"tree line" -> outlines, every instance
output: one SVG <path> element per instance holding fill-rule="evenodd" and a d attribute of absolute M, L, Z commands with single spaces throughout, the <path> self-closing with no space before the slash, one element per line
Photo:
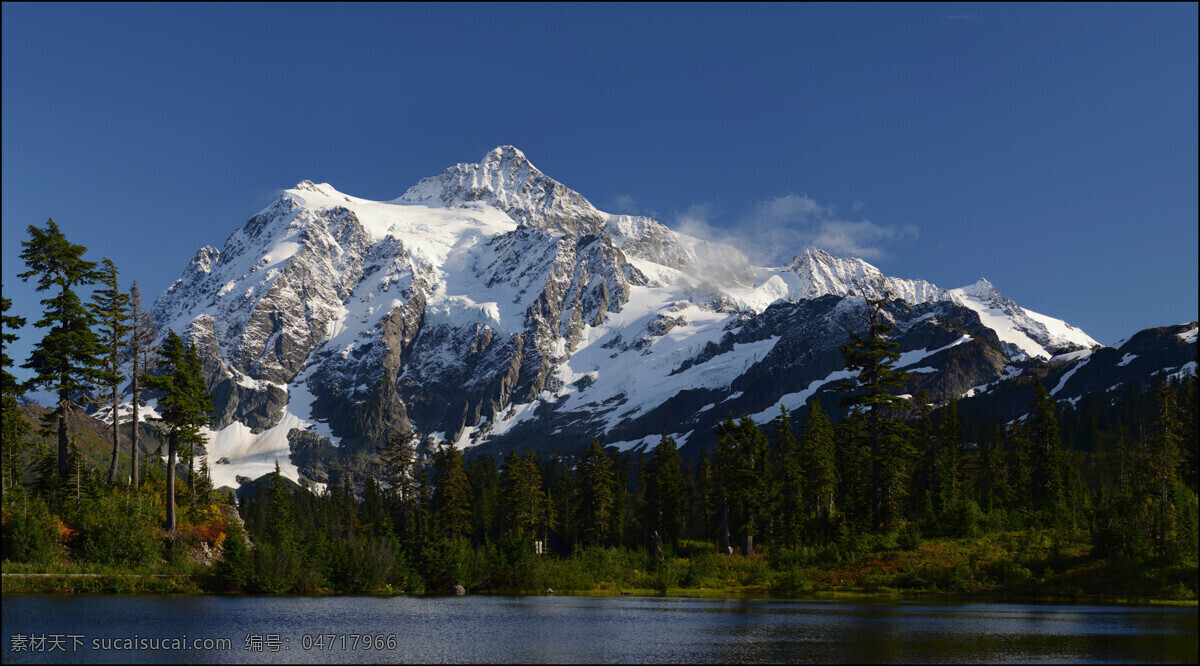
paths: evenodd
<path fill-rule="evenodd" d="M 15 363 L 4 350 L 0 390 L 3 403 L 3 480 L 5 493 L 19 489 L 24 476 L 19 467 L 28 428 L 21 416 L 19 403 L 27 391 L 41 389 L 56 395 L 54 406 L 42 418 L 40 434 L 53 436 L 57 444 L 54 456 L 58 480 L 40 477 L 40 485 L 62 485 L 79 478 L 82 462 L 72 447 L 67 424 L 73 414 L 94 406 L 104 406 L 113 448 L 104 481 L 111 487 L 125 482 L 136 491 L 141 480 L 139 432 L 141 401 L 150 396 L 157 400 L 158 415 L 149 422 L 167 442 L 167 469 L 174 470 L 181 455 L 189 467 L 188 481 L 194 496 L 196 479 L 195 460 L 204 440 L 200 429 L 209 425 L 212 407 L 195 350 L 173 331 L 168 331 L 160 344 L 154 345 L 160 334 L 151 315 L 146 310 L 136 280 L 127 293 L 120 290 L 117 267 L 108 257 L 96 262 L 85 259 L 86 248 L 67 239 L 52 218 L 41 228 L 31 224 L 20 256 L 28 269 L 18 275 L 24 281 L 33 281 L 37 292 L 45 292 L 42 317 L 32 325 L 45 331 L 22 367 L 33 374 L 22 384 L 7 370 Z M 127 480 L 118 478 L 118 463 L 121 446 L 120 409 L 127 380 L 131 387 L 130 437 L 131 473 Z M 163 527 L 168 533 L 176 530 L 174 473 L 166 474 Z M 4 344 L 17 340 L 13 331 L 26 325 L 25 318 L 8 314 L 12 300 L 2 298 Z M 85 303 L 78 293 L 92 287 L 91 299 Z"/>
<path fill-rule="evenodd" d="M 221 507 L 199 454 L 212 408 L 195 351 L 171 330 L 155 348 L 158 334 L 135 286 L 123 295 L 112 261 L 87 262 L 82 247 L 68 242 L 51 219 L 44 228 L 30 226 L 22 257 L 39 291 L 49 291 L 38 327 L 48 329 L 24 366 L 35 376 L 18 385 L 3 357 L 4 559 L 27 562 L 64 553 L 113 563 L 183 557 L 171 544 L 207 542 L 223 554 L 214 570 L 221 589 L 278 592 L 301 590 L 439 589 L 450 584 L 513 590 L 527 585 L 518 575 L 535 557 L 576 558 L 597 552 L 644 553 L 653 563 L 706 546 L 726 556 L 750 558 L 885 535 L 911 546 L 926 538 L 976 539 L 985 533 L 1045 529 L 1064 542 L 1089 542 L 1097 556 L 1150 563 L 1196 562 L 1196 377 L 1159 385 L 1149 394 L 1132 387 L 1103 427 L 1083 409 L 1055 403 L 1037 379 L 1027 417 L 1010 423 L 962 421 L 955 401 L 936 409 L 925 394 L 911 400 L 894 394 L 905 380 L 882 310 L 885 299 L 863 299 L 864 335 L 850 333 L 841 353 L 856 377 L 839 388 L 847 415 L 835 423 L 814 396 L 798 416 L 784 408 L 768 425 L 730 414 L 715 428 L 716 448 L 686 460 L 666 433 L 650 451 L 617 451 L 594 440 L 581 454 L 473 456 L 410 432 L 395 432 L 379 446 L 380 473 L 352 485 L 347 477 L 314 494 L 275 473 L 243 493 L 236 516 Z M 136 425 L 131 431 L 132 473 L 126 484 L 117 475 L 122 368 L 129 367 L 134 424 L 140 399 L 153 392 L 158 416 L 151 422 L 168 449 L 165 465 L 156 455 L 139 468 Z M 68 416 L 103 395 L 111 412 L 113 456 L 106 475 L 87 468 L 67 433 Z M 18 456 L 27 437 L 17 401 L 31 387 L 51 391 L 59 398 L 41 426 L 58 450 Z M 23 323 L 4 298 L 4 343 Z M 87 305 L 75 291 L 97 284 Z"/>
<path fill-rule="evenodd" d="M 985 439 L 966 445 L 955 401 L 935 411 L 926 395 L 911 402 L 892 394 L 904 377 L 893 366 L 897 349 L 880 314 L 883 300 L 866 299 L 866 336 L 852 335 L 842 354 L 859 376 L 841 388 L 850 415 L 834 424 L 815 397 L 807 403 L 807 418 L 797 425 L 786 408 L 767 426 L 730 414 L 715 428 L 716 448 L 686 461 L 667 434 L 649 451 L 615 451 L 594 440 L 581 455 L 509 454 L 501 460 L 482 454 L 464 461 L 461 451 L 397 431 L 380 448 L 382 476 L 365 478 L 361 493 L 346 479 L 321 494 L 287 491 L 277 472 L 269 496 L 246 497 L 240 505 L 250 534 L 277 551 L 256 551 L 260 589 L 283 590 L 260 582 L 307 581 L 351 580 L 350 564 L 372 573 L 359 582 L 442 586 L 453 583 L 509 589 L 523 585 L 504 572 L 517 571 L 533 557 L 581 558 L 600 548 L 642 553 L 656 562 L 707 543 L 728 556 L 753 557 L 763 548 L 776 553 L 888 535 L 909 546 L 927 538 L 976 539 L 987 533 L 1036 529 L 1051 533 L 1056 543 L 1091 542 L 1096 557 L 1125 559 L 1153 566 L 1197 561 L 1197 515 L 1194 446 L 1196 422 L 1196 378 L 1174 385 L 1163 382 L 1146 396 L 1135 433 L 1119 425 L 1117 445 L 1103 455 L 1064 446 L 1060 415 L 1069 416 L 1070 406 L 1056 404 L 1037 379 L 1027 418 L 995 426 Z M 258 557 L 261 552 L 287 552 L 286 565 L 269 566 Z"/>

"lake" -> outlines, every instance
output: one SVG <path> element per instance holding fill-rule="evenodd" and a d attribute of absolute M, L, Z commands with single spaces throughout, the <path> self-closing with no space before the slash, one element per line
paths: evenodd
<path fill-rule="evenodd" d="M 169 662 L 196 663 L 509 662 L 711 662 L 790 663 L 821 662 L 1197 662 L 1197 607 L 1068 605 L 909 601 L 656 597 L 539 596 L 392 597 L 376 596 L 262 597 L 227 596 L 7 595 L 3 599 L 3 663 Z"/>

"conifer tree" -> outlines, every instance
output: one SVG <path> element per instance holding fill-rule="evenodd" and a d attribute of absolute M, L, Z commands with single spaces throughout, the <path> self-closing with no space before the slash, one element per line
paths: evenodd
<path fill-rule="evenodd" d="M 191 447 L 204 440 L 200 428 L 208 424 L 212 406 L 212 397 L 205 389 L 204 381 L 199 371 L 199 362 L 193 349 L 187 347 L 173 330 L 169 330 L 159 351 L 158 367 L 163 373 L 159 375 L 142 375 L 147 388 L 163 392 L 158 402 L 160 416 L 157 420 L 160 430 L 166 433 L 168 441 L 166 516 L 164 527 L 169 533 L 176 529 L 175 494 L 177 463 L 180 445 Z"/>
<path fill-rule="evenodd" d="M 1061 448 L 1060 434 L 1053 401 L 1040 381 L 1034 381 L 1034 398 L 1029 424 L 1032 460 L 1030 470 L 1031 493 L 1035 510 L 1048 512 L 1048 518 L 1057 518 L 1065 506 L 1063 469 L 1065 457 Z"/>
<path fill-rule="evenodd" d="M 718 534 L 721 540 L 721 553 L 732 554 L 731 538 L 731 511 L 738 490 L 739 464 L 737 456 L 736 426 L 731 412 L 716 427 L 717 442 L 711 472 L 711 485 L 710 490 L 718 525 Z"/>
<path fill-rule="evenodd" d="M 416 515 L 416 505 L 418 497 L 416 474 L 416 447 L 417 435 L 409 431 L 393 430 L 388 439 L 378 450 L 384 479 L 388 484 L 388 493 L 393 500 L 400 514 L 400 537 L 406 540 L 410 535 Z"/>
<path fill-rule="evenodd" d="M 581 458 L 577 470 L 578 492 L 578 520 L 585 545 L 603 545 L 609 535 L 612 519 L 612 512 L 617 510 L 614 494 L 614 474 L 612 462 L 604 452 L 598 440 L 593 440 Z"/>
<path fill-rule="evenodd" d="M 936 522 L 941 510 L 940 498 L 937 492 L 939 485 L 939 466 L 941 457 L 939 453 L 939 441 L 934 435 L 930 401 L 927 391 L 922 390 L 917 399 L 916 409 L 917 413 L 910 429 L 917 457 L 914 470 L 910 500 L 914 516 L 918 516 L 927 530 Z"/>
<path fill-rule="evenodd" d="M 268 542 L 275 546 L 290 550 L 296 546 L 296 524 L 293 515 L 291 494 L 282 476 L 278 460 L 276 460 L 274 470 L 272 474 L 267 509 L 267 517 L 266 534 Z"/>
<path fill-rule="evenodd" d="M 781 405 L 780 414 L 773 422 L 775 457 L 774 471 L 778 478 L 776 482 L 780 495 L 780 517 L 782 537 L 785 545 L 793 547 L 799 543 L 799 537 L 809 505 L 806 500 L 807 488 L 804 452 L 793 431 L 791 420 L 786 407 Z"/>
<path fill-rule="evenodd" d="M 658 533 L 664 543 L 673 549 L 682 537 L 685 493 L 685 488 L 681 465 L 681 459 L 675 440 L 664 433 L 654 449 L 645 469 L 645 516 L 644 521 L 648 529 Z"/>
<path fill-rule="evenodd" d="M 543 490 L 539 459 L 535 451 L 530 451 L 523 457 L 518 457 L 511 450 L 500 469 L 503 504 L 503 512 L 508 518 L 508 535 L 527 545 L 537 537 L 540 531 L 544 537 L 549 521 L 548 502 Z"/>
<path fill-rule="evenodd" d="M 937 510 L 942 514 L 958 503 L 961 497 L 963 480 L 962 459 L 962 446 L 959 436 L 959 423 L 957 401 L 952 398 L 942 411 L 942 418 L 934 435 L 936 445 L 937 473 L 934 486 L 937 499 Z"/>
<path fill-rule="evenodd" d="M 1031 498 L 1033 493 L 1032 450 L 1033 445 L 1030 439 L 1028 429 L 1024 423 L 1014 422 L 1005 431 L 1005 435 L 1008 463 L 1008 482 L 1004 488 L 1006 504 L 1022 512 L 1027 512 L 1032 503 Z"/>
<path fill-rule="evenodd" d="M 715 513 L 712 466 L 706 449 L 702 449 L 699 455 L 692 484 L 689 533 L 693 538 L 710 539 L 712 534 L 712 525 Z"/>
<path fill-rule="evenodd" d="M 469 536 L 471 528 L 470 488 L 463 464 L 462 453 L 451 444 L 439 448 L 435 461 L 436 485 L 433 498 L 433 509 L 435 520 L 447 537 Z"/>
<path fill-rule="evenodd" d="M 859 316 L 867 325 L 867 335 L 865 339 L 850 331 L 851 342 L 841 347 L 847 370 L 858 370 L 857 383 L 843 385 L 840 389 L 854 392 L 841 400 L 842 407 L 861 407 L 866 409 L 865 434 L 870 453 L 870 503 L 873 527 L 877 529 L 887 527 L 890 513 L 898 502 L 907 480 L 906 469 L 907 443 L 901 435 L 901 424 L 884 412 L 895 409 L 907 409 L 910 403 L 889 392 L 902 386 L 907 374 L 893 367 L 899 356 L 899 344 L 886 339 L 892 327 L 885 322 L 882 309 L 889 296 L 886 291 L 881 299 L 868 298 L 863 290 L 867 314 Z"/>
<path fill-rule="evenodd" d="M 30 240 L 22 242 L 23 250 L 20 255 L 29 270 L 19 275 L 24 281 L 35 276 L 38 292 L 56 289 L 57 293 L 41 301 L 44 308 L 43 317 L 33 325 L 38 328 L 49 328 L 47 334 L 36 345 L 28 361 L 21 366 L 35 372 L 28 384 L 57 393 L 56 407 L 45 416 L 44 426 L 57 432 L 59 475 L 65 480 L 69 474 L 69 440 L 67 428 L 67 417 L 75 405 L 75 397 L 91 387 L 100 362 L 98 342 L 91 327 L 93 319 L 74 289 L 93 284 L 96 279 L 96 264 L 82 259 L 86 247 L 69 242 L 52 219 L 47 221 L 45 230 L 30 224 L 28 228 Z"/>
<path fill-rule="evenodd" d="M 120 402 L 120 385 L 124 380 L 121 369 L 126 334 L 129 330 L 129 296 L 120 291 L 117 279 L 118 272 L 114 263 L 107 257 L 102 260 L 97 273 L 98 288 L 92 294 L 91 313 L 98 326 L 99 355 L 102 361 L 101 372 L 97 378 L 110 392 L 109 404 L 112 432 L 113 449 L 106 481 L 111 485 L 116 483 L 119 448 L 119 423 L 118 406 Z"/>
<path fill-rule="evenodd" d="M 836 474 L 836 459 L 834 435 L 834 429 L 819 400 L 814 396 L 808 402 L 809 410 L 808 419 L 801 443 L 801 466 L 807 476 L 804 491 L 805 503 L 814 518 L 827 523 L 831 520 L 835 510 Z"/>
<path fill-rule="evenodd" d="M 1171 524 L 1174 518 L 1174 509 L 1170 501 L 1171 492 L 1178 481 L 1178 473 L 1182 458 L 1181 425 L 1177 415 L 1178 409 L 1173 388 L 1164 381 L 1160 381 L 1156 391 L 1156 398 L 1149 442 L 1149 465 L 1154 496 L 1153 501 L 1157 506 L 1156 548 L 1160 551 L 1166 546 Z"/>
<path fill-rule="evenodd" d="M 142 389 L 141 384 L 142 374 L 152 371 L 156 349 L 153 342 L 159 335 L 152 316 L 144 308 L 140 290 L 135 279 L 130 287 L 130 329 L 126 347 L 131 366 L 131 391 L 132 405 L 131 456 L 132 460 L 131 487 L 136 490 L 139 486 L 139 466 L 140 452 L 138 447 L 139 431 L 139 409 Z"/>
<path fill-rule="evenodd" d="M 15 364 L 7 353 L 8 346 L 17 340 L 17 335 L 11 332 L 24 326 L 25 318 L 6 314 L 11 306 L 11 299 L 0 296 L 0 359 L 0 420 L 0 444 L 3 448 L 3 475 L 2 490 L 5 495 L 11 490 L 16 487 L 19 473 L 17 456 L 23 439 L 29 429 L 21 416 L 19 401 L 24 395 L 24 389 L 7 369 Z"/>
<path fill-rule="evenodd" d="M 765 532 L 773 510 L 777 504 L 776 487 L 771 483 L 772 479 L 770 472 L 772 464 L 769 458 L 769 443 L 767 437 L 748 415 L 744 415 L 738 422 L 738 442 L 740 470 L 740 519 L 743 537 L 743 555 L 748 557 L 754 555 L 754 538 Z"/>
<path fill-rule="evenodd" d="M 768 442 L 766 437 L 749 416 L 743 416 L 736 424 L 730 415 L 716 427 L 718 440 L 716 470 L 717 486 L 724 510 L 721 530 L 725 552 L 729 553 L 728 532 L 737 530 L 742 536 L 742 553 L 747 556 L 754 555 L 754 537 L 759 535 L 768 518 L 768 513 L 774 506 L 775 496 L 770 474 L 771 464 L 768 458 Z"/>
<path fill-rule="evenodd" d="M 466 470 L 472 492 L 472 531 L 477 542 L 484 543 L 492 541 L 499 535 L 497 529 L 501 500 L 499 469 L 493 456 L 478 456 L 466 463 Z"/>

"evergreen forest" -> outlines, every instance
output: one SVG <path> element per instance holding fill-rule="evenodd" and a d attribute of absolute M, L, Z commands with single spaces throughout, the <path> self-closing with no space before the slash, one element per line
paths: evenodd
<path fill-rule="evenodd" d="M 213 487 L 202 433 L 214 410 L 197 352 L 174 331 L 158 331 L 136 285 L 122 293 L 117 267 L 107 258 L 94 263 L 50 221 L 27 229 L 21 277 L 45 294 L 42 318 L 33 323 L 9 314 L 10 300 L 3 298 L 3 569 L 6 574 L 62 574 L 58 577 L 5 577 L 4 591 L 165 591 L 243 593 L 339 593 L 564 592 L 608 593 L 781 591 L 798 593 L 981 594 L 1043 598 L 1197 600 L 1197 381 L 1195 375 L 1070 402 L 1055 402 L 1036 378 L 1027 417 L 1006 423 L 950 403 L 934 407 L 927 396 L 896 396 L 905 379 L 878 300 L 866 298 L 864 335 L 850 334 L 841 352 L 855 378 L 839 388 L 839 418 L 814 399 L 795 413 L 784 409 L 767 425 L 731 413 L 717 426 L 713 450 L 685 459 L 667 434 L 650 450 L 619 451 L 594 440 L 577 454 L 472 455 L 414 432 L 394 431 L 377 445 L 378 474 L 346 475 L 315 493 L 275 472 L 232 489 Z M 22 366 L 32 379 L 18 383 L 7 347 L 27 324 L 44 333 Z M 48 409 L 29 404 L 25 394 L 37 390 L 56 397 Z M 139 402 L 154 396 L 157 410 L 150 420 L 138 417 Z"/>

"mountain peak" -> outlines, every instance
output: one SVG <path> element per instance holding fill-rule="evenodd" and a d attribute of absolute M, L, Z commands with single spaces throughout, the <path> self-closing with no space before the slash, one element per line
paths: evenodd
<path fill-rule="evenodd" d="M 802 250 L 800 254 L 793 256 L 792 260 L 786 264 L 794 269 L 798 269 L 805 267 L 814 270 L 816 265 L 828 265 L 845 262 L 866 263 L 859 259 L 853 258 L 846 258 L 838 257 L 813 246 L 808 246 Z"/>
<path fill-rule="evenodd" d="M 305 179 L 300 182 L 290 189 L 294 191 L 298 191 L 311 192 L 329 196 L 341 194 L 332 186 L 328 183 L 315 183 L 311 180 Z"/>
<path fill-rule="evenodd" d="M 506 162 L 523 162 L 528 163 L 528 159 L 524 153 L 513 145 L 500 145 L 488 152 L 481 161 L 481 164 L 502 164 Z"/>
<path fill-rule="evenodd" d="M 510 145 L 502 145 L 491 150 L 476 164 L 459 163 L 437 176 L 423 179 L 404 193 L 398 201 L 414 203 L 440 202 L 447 206 L 462 206 L 479 202 L 502 210 L 520 225 L 569 236 L 600 233 L 607 218 L 584 197 L 538 170 L 520 150 Z"/>
<path fill-rule="evenodd" d="M 981 277 L 978 281 L 961 289 L 966 294 L 978 298 L 986 300 L 1001 296 L 998 290 L 987 278 Z"/>

